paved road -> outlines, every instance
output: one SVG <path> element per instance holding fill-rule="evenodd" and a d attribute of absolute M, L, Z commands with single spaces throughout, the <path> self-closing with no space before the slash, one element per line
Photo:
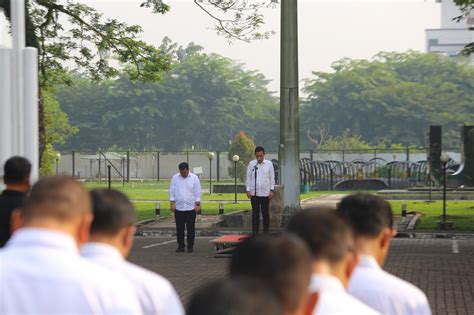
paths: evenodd
<path fill-rule="evenodd" d="M 392 273 L 413 283 L 426 292 L 434 314 L 440 315 L 449 314 L 474 314 L 474 239 L 466 240 L 438 239 L 394 239 L 386 264 L 385 269 Z M 172 238 L 143 238 L 136 239 L 130 258 L 134 262 L 167 277 L 175 286 L 184 303 L 187 302 L 193 290 L 203 283 L 211 279 L 225 276 L 228 263 L 228 259 L 213 257 L 213 248 L 209 242 L 211 238 L 201 237 L 196 239 L 195 252 L 191 254 L 187 253 L 175 253 L 176 243 Z"/>

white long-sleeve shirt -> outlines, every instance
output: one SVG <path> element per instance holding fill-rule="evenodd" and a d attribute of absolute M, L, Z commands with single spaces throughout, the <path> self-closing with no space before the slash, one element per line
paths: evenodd
<path fill-rule="evenodd" d="M 130 282 L 121 275 L 99 266 L 81 257 L 75 241 L 70 235 L 60 232 L 37 228 L 24 228 L 17 231 L 0 253 L 0 314 L 121 314 L 142 314 L 138 299 Z"/>
<path fill-rule="evenodd" d="M 183 177 L 179 172 L 172 177 L 171 181 L 169 194 L 170 196 L 170 201 L 176 202 L 175 203 L 176 210 L 181 211 L 185 211 L 194 210 L 195 203 L 201 201 L 201 187 L 199 179 L 195 174 L 189 173 L 187 177 Z"/>
<path fill-rule="evenodd" d="M 85 244 L 81 249 L 81 255 L 88 259 L 112 270 L 121 273 L 131 282 L 135 289 L 144 314 L 147 315 L 184 315 L 184 309 L 180 300 L 174 288 L 168 280 L 161 276 L 148 270 L 133 264 L 125 260 L 117 249 L 110 245 L 102 243 L 89 242 Z"/>
<path fill-rule="evenodd" d="M 349 285 L 348 292 L 355 297 L 384 315 L 431 315 L 430 307 L 426 295 L 418 288 L 412 284 L 393 275 L 383 270 L 373 256 L 362 256 L 359 264 L 356 268 L 351 278 Z"/>
<path fill-rule="evenodd" d="M 347 293 L 339 279 L 331 275 L 313 274 L 311 278 L 310 287 L 310 292 L 319 292 L 320 296 L 315 310 L 313 314 L 316 315 L 345 315 L 349 314 L 358 315 L 375 315 L 379 313 L 357 299 Z"/>
<path fill-rule="evenodd" d="M 252 196 L 264 197 L 268 197 L 271 191 L 273 191 L 275 187 L 275 178 L 273 165 L 271 161 L 265 159 L 259 164 L 256 159 L 249 162 L 247 170 L 246 183 L 246 191 L 251 193 Z M 254 188 L 256 183 L 256 189 Z"/>

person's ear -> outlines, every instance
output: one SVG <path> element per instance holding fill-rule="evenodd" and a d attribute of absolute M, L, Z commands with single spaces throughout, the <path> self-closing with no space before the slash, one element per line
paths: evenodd
<path fill-rule="evenodd" d="M 315 313 L 315 308 L 316 310 L 318 299 L 319 301 L 319 292 L 312 292 L 310 293 L 309 294 L 308 299 L 306 307 L 304 314 L 306 315 L 310 315 Z"/>
<path fill-rule="evenodd" d="M 122 244 L 124 251 L 124 256 L 127 257 L 130 251 L 133 244 L 134 236 L 134 235 L 136 231 L 136 227 L 134 225 L 130 225 L 132 226 L 127 227 L 122 237 Z"/>
<path fill-rule="evenodd" d="M 380 247 L 383 249 L 387 249 L 389 246 L 391 241 L 396 234 L 396 230 L 395 230 L 391 228 L 385 228 L 380 239 Z"/>
<path fill-rule="evenodd" d="M 10 223 L 11 225 L 10 231 L 12 235 L 16 230 L 17 230 L 23 226 L 24 221 L 23 214 L 21 210 L 17 208 L 18 209 L 14 209 L 11 215 Z"/>
<path fill-rule="evenodd" d="M 78 227 L 76 239 L 79 247 L 83 244 L 87 242 L 89 240 L 90 232 L 90 228 L 93 218 L 93 214 L 91 213 L 84 213 L 80 218 L 79 226 Z"/>
<path fill-rule="evenodd" d="M 345 274 L 348 281 L 347 281 L 348 283 L 355 269 L 359 263 L 360 259 L 360 257 L 355 251 L 351 251 L 347 254 L 346 261 L 347 259 Z"/>

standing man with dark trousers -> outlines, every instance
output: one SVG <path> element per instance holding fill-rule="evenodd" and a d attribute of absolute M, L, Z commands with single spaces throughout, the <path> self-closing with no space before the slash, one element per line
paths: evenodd
<path fill-rule="evenodd" d="M 265 159 L 265 149 L 259 145 L 255 150 L 256 159 L 249 162 L 247 170 L 246 189 L 247 197 L 251 199 L 252 211 L 252 226 L 253 234 L 258 234 L 260 221 L 260 209 L 262 213 L 264 234 L 269 232 L 269 201 L 273 198 L 275 183 L 274 169 L 271 161 Z"/>
<path fill-rule="evenodd" d="M 175 252 L 184 252 L 185 248 L 184 237 L 184 230 L 186 225 L 187 233 L 187 252 L 191 253 L 193 250 L 195 234 L 195 226 L 196 214 L 200 212 L 201 208 L 201 187 L 199 179 L 197 176 L 189 172 L 189 165 L 185 162 L 179 163 L 179 172 L 172 177 L 170 188 L 170 207 L 175 216 L 177 232 L 177 237 L 178 247 Z"/>

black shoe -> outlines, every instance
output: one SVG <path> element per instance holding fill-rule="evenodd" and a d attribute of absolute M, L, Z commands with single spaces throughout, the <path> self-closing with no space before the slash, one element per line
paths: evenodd
<path fill-rule="evenodd" d="M 188 253 L 192 253 L 193 251 L 193 247 L 188 247 L 187 250 Z"/>
<path fill-rule="evenodd" d="M 176 250 L 176 252 L 184 252 L 185 251 L 183 247 L 178 247 Z"/>

